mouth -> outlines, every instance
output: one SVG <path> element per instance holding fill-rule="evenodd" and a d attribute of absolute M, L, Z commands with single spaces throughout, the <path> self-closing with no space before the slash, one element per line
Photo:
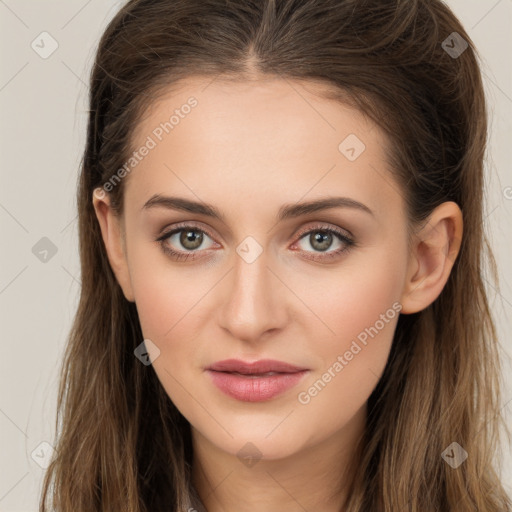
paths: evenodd
<path fill-rule="evenodd" d="M 245 373 L 235 372 L 223 372 L 221 373 L 226 373 L 234 375 L 238 375 L 243 376 L 249 378 L 267 377 L 269 376 L 282 374 L 279 372 L 275 372 L 255 373 L 249 374 Z"/>
<path fill-rule="evenodd" d="M 298 384 L 309 371 L 309 369 L 274 360 L 263 360 L 252 362 L 245 362 L 240 360 L 230 359 L 215 363 L 206 369 L 214 385 L 225 394 L 234 399 L 247 402 L 257 402 L 270 400 L 284 393 Z"/>
<path fill-rule="evenodd" d="M 207 370 L 224 372 L 229 373 L 237 373 L 243 375 L 261 375 L 271 373 L 295 373 L 301 371 L 307 370 L 307 368 L 296 366 L 286 362 L 268 359 L 251 362 L 247 362 L 235 359 L 227 359 L 229 360 L 218 361 L 207 368 Z"/>

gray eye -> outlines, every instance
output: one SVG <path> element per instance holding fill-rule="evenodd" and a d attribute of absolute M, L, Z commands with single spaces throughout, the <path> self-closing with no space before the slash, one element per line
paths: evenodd
<path fill-rule="evenodd" d="M 307 252 L 325 252 L 329 250 L 329 252 L 335 251 L 336 249 L 340 249 L 346 244 L 340 237 L 335 234 L 325 230 L 316 229 L 305 234 L 299 241 L 299 245 L 301 249 Z M 312 246 L 313 250 L 310 249 Z M 305 246 L 309 246 L 309 248 Z"/>
<path fill-rule="evenodd" d="M 166 243 L 177 251 L 190 252 L 198 250 L 199 248 L 203 249 L 207 249 L 214 245 L 213 241 L 211 239 L 206 233 L 199 229 L 190 227 L 188 228 L 182 228 L 177 230 L 166 238 Z M 205 247 L 204 244 L 208 239 L 211 243 Z"/>
<path fill-rule="evenodd" d="M 312 232 L 309 236 L 309 241 L 312 247 L 319 251 L 326 251 L 332 244 L 333 240 L 333 236 L 331 233 L 319 231 L 315 231 L 317 232 Z"/>
<path fill-rule="evenodd" d="M 203 233 L 197 230 L 182 230 L 181 232 L 179 241 L 184 248 L 190 250 L 194 250 L 200 247 L 203 241 Z"/>

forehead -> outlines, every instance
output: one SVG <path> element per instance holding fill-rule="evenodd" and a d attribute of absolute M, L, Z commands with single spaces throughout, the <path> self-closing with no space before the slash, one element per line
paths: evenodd
<path fill-rule="evenodd" d="M 207 192 L 221 199 L 223 190 L 248 197 L 259 191 L 262 199 L 285 194 L 290 201 L 296 201 L 306 194 L 342 188 L 373 203 L 380 196 L 393 195 L 393 190 L 383 190 L 384 181 L 397 192 L 387 168 L 385 150 L 388 140 L 379 127 L 357 110 L 343 103 L 324 97 L 333 90 L 320 82 L 278 79 L 238 81 L 207 77 L 193 77 L 176 83 L 146 110 L 133 135 L 132 148 L 136 151 L 146 145 L 151 146 L 145 157 L 138 161 L 130 174 L 126 194 L 145 195 L 166 192 L 157 189 L 179 187 L 181 191 Z"/>
<path fill-rule="evenodd" d="M 268 140 L 273 138 L 277 130 L 285 130 L 292 133 L 312 136 L 320 130 L 320 134 L 330 134 L 329 139 L 335 142 L 344 131 L 350 130 L 361 133 L 374 129 L 373 123 L 360 112 L 346 104 L 326 96 L 335 94 L 333 87 L 323 82 L 310 80 L 296 80 L 277 78 L 263 78 L 244 81 L 221 77 L 207 77 L 197 76 L 180 80 L 172 85 L 146 108 L 141 120 L 135 128 L 131 145 L 136 146 L 140 143 L 162 123 L 168 122 L 173 118 L 170 129 L 175 135 L 187 131 L 187 124 L 198 135 L 208 135 L 208 138 L 234 132 L 239 133 L 240 142 L 250 142 L 243 135 L 257 134 Z M 194 108 L 188 108 L 192 97 L 195 104 Z M 186 118 L 191 119 L 186 123 L 181 123 Z M 335 91 L 341 97 L 342 91 Z M 200 117 L 200 123 L 193 122 Z M 298 138 L 294 137 L 290 142 Z"/>

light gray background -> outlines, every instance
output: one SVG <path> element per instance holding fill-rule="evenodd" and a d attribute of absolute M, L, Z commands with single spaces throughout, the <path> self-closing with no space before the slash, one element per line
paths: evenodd
<path fill-rule="evenodd" d="M 50 452 L 44 442 L 52 443 L 58 378 L 62 354 L 77 303 L 80 283 L 75 205 L 75 189 L 78 169 L 85 138 L 87 79 L 99 37 L 112 15 L 123 2 L 99 0 L 0 0 L 1 67 L 0 71 L 1 151 L 0 226 L 1 230 L 0 311 L 2 326 L 0 369 L 0 512 L 37 511 L 43 470 L 34 460 L 44 461 Z M 448 4 L 459 17 L 482 54 L 487 95 L 491 109 L 491 131 L 488 155 L 488 194 L 486 222 L 490 230 L 501 277 L 501 291 L 492 302 L 504 353 L 512 357 L 512 288 L 511 254 L 512 196 L 511 148 L 512 144 L 512 87 L 510 58 L 512 47 L 512 0 L 449 0 Z M 30 45 L 45 30 L 60 45 L 50 57 L 42 59 Z M 510 362 L 503 356 L 505 384 L 502 409 L 510 424 L 512 404 L 512 374 Z M 57 247 L 57 252 L 44 263 L 31 250 L 45 236 Z M 503 479 L 512 494 L 512 452 L 508 445 L 502 449 L 504 468 Z"/>

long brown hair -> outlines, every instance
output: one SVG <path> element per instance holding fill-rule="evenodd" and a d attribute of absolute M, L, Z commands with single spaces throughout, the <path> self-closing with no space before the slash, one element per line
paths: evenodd
<path fill-rule="evenodd" d="M 400 316 L 386 370 L 368 402 L 368 421 L 361 457 L 357 464 L 345 511 L 351 512 L 511 511 L 511 502 L 500 481 L 495 458 L 502 428 L 508 433 L 500 413 L 501 373 L 497 339 L 482 276 L 496 280 L 496 268 L 483 228 L 483 173 L 487 131 L 487 110 L 476 48 L 455 15 L 439 0 L 130 0 L 116 15 L 101 38 L 90 81 L 90 115 L 77 195 L 82 282 L 81 297 L 64 358 L 58 400 L 56 455 L 45 475 L 40 510 L 62 512 L 124 511 L 129 512 L 185 511 L 190 506 L 192 449 L 189 425 L 166 394 L 151 366 L 142 365 L 133 352 L 143 339 L 135 305 L 126 300 L 109 264 L 92 203 L 93 190 L 107 182 L 131 155 L 133 132 L 146 108 L 180 79 L 196 75 L 249 80 L 255 75 L 300 80 L 314 80 L 333 86 L 340 101 L 357 106 L 387 132 L 394 176 L 404 192 L 411 224 L 425 219 L 443 201 L 455 201 L 463 212 L 464 232 L 461 249 L 445 288 L 435 302 L 419 313 Z M 455 441 L 469 454 L 467 460 L 455 470 L 440 455 Z M 123 180 L 108 193 L 120 216 L 123 210 Z"/>

